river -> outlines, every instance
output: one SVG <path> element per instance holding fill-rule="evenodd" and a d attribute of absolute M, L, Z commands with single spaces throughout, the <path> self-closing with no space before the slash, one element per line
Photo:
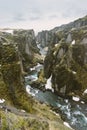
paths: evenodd
<path fill-rule="evenodd" d="M 75 130 L 87 130 L 87 104 L 86 104 L 82 101 L 78 100 L 78 98 L 74 97 L 73 96 L 73 100 L 71 99 L 65 99 L 60 97 L 51 91 L 47 90 L 44 92 L 40 90 L 33 87 L 31 87 L 29 83 L 34 81 L 38 79 L 37 75 L 41 68 L 42 69 L 43 67 L 44 66 L 38 63 L 35 67 L 31 68 L 31 74 L 26 77 L 25 76 L 26 91 L 33 96 L 33 97 L 41 102 L 47 103 L 48 104 L 55 108 L 56 108 L 56 112 L 58 111 L 65 122 L 68 122 L 71 127 Z M 39 48 L 42 55 L 46 55 L 46 51 L 44 49 L 43 52 L 40 46 L 37 48 Z M 52 83 L 48 84 L 51 85 L 51 84 Z M 51 88 L 51 86 L 48 87 Z"/>
<path fill-rule="evenodd" d="M 80 101 L 76 101 L 69 99 L 65 99 L 58 96 L 54 93 L 48 90 L 44 92 L 40 90 L 33 87 L 33 89 L 29 84 L 29 82 L 37 80 L 37 74 L 42 67 L 43 69 L 43 66 L 39 64 L 36 64 L 38 65 L 33 68 L 31 68 L 31 72 L 32 72 L 30 76 L 29 74 L 26 78 L 25 76 L 26 86 L 26 91 L 30 94 L 35 98 L 41 102 L 47 103 L 48 104 L 54 107 L 55 109 L 56 107 L 56 111 L 60 112 L 60 114 L 66 122 L 68 122 L 70 126 L 76 130 L 87 130 L 87 104 L 83 103 L 85 102 Z"/>

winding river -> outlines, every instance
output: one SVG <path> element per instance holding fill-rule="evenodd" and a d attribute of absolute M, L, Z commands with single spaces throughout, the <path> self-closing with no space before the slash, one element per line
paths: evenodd
<path fill-rule="evenodd" d="M 26 77 L 25 76 L 26 87 L 26 91 L 33 96 L 33 97 L 41 102 L 47 103 L 48 104 L 55 108 L 56 108 L 56 112 L 59 112 L 61 116 L 66 123 L 67 121 L 69 125 L 75 130 L 87 130 L 87 104 L 86 104 L 82 101 L 81 101 L 74 97 L 73 100 L 69 99 L 65 99 L 58 96 L 54 93 L 53 92 L 48 90 L 44 92 L 40 90 L 33 87 L 33 88 L 31 87 L 29 83 L 34 81 L 37 80 L 38 77 L 37 76 L 38 72 L 44 67 L 42 65 L 38 63 L 36 67 L 31 68 L 31 74 Z M 48 85 L 50 85 L 49 83 Z M 50 89 L 50 86 L 49 87 Z"/>

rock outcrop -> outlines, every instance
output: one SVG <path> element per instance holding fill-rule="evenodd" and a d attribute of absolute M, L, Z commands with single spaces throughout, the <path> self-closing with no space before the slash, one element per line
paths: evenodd
<path fill-rule="evenodd" d="M 42 48 L 47 47 L 48 47 L 50 43 L 50 45 L 53 43 L 57 43 L 58 41 L 58 37 L 56 37 L 56 34 L 50 31 L 41 31 L 43 32 L 39 32 L 36 38 L 37 40 L 37 44 L 40 44 Z"/>
<path fill-rule="evenodd" d="M 35 35 L 33 30 L 15 30 L 13 34 L 13 41 L 15 45 L 17 45 L 19 53 L 20 53 L 20 56 L 22 60 L 25 71 L 27 71 L 27 69 L 30 70 L 28 69 L 30 65 L 36 64 L 37 60 L 38 62 L 42 60 L 42 58 L 39 53 L 39 50 L 36 44 L 36 42 Z"/>
<path fill-rule="evenodd" d="M 48 54 L 47 55 L 45 59 L 44 66 L 44 70 L 46 78 L 49 78 L 52 74 L 52 81 L 53 87 L 56 93 L 66 95 L 70 95 L 68 94 L 74 93 L 79 94 L 77 95 L 84 93 L 82 92 L 86 89 L 87 77 L 87 67 L 86 65 L 87 63 L 85 59 L 87 50 L 85 50 L 85 46 L 82 44 L 74 44 L 76 45 L 69 44 L 65 42 L 61 41 L 56 47 L 52 47 Z"/>
<path fill-rule="evenodd" d="M 75 21 L 68 24 L 62 25 L 58 27 L 53 28 L 52 30 L 39 32 L 37 36 L 37 42 L 40 43 L 41 46 L 43 47 L 50 46 L 52 44 L 56 44 L 63 38 L 65 38 L 67 42 L 70 42 L 74 39 L 71 37 L 71 33 L 69 32 L 76 30 L 80 30 L 78 29 L 84 28 L 86 31 L 87 27 L 87 16 L 84 17 L 79 19 L 78 19 Z M 79 32 L 80 34 L 82 33 L 80 32 Z"/>
<path fill-rule="evenodd" d="M 1 53 L 1 57 L 0 62 L 1 60 L 0 72 L 1 76 L 0 77 L 0 98 L 5 99 L 7 104 L 8 103 L 9 103 L 15 106 L 26 110 L 31 112 L 32 110 L 32 105 L 31 100 L 28 96 L 24 87 L 23 77 L 21 67 L 21 63 L 18 53 L 15 48 L 12 44 L 8 44 L 10 45 L 2 45 L 2 47 L 0 51 Z"/>
<path fill-rule="evenodd" d="M 19 107 L 28 111 L 31 112 L 33 111 L 32 106 L 34 101 L 32 101 L 32 98 L 27 95 L 24 83 L 24 75 L 28 74 L 29 72 L 29 68 L 35 65 L 39 62 L 41 62 L 42 58 L 40 54 L 39 55 L 39 50 L 36 44 L 36 40 L 35 38 L 34 31 L 32 30 L 22 30 L 18 29 L 20 30 L 14 30 L 12 31 L 14 32 L 10 33 L 5 30 L 2 30 L 0 33 L 0 97 L 1 99 L 5 99 L 7 103 L 9 103 L 17 107 Z"/>
<path fill-rule="evenodd" d="M 65 26 L 64 24 L 64 29 L 66 30 L 56 32 L 58 39 L 60 35 L 60 41 L 56 44 L 54 44 L 54 43 L 50 45 L 49 50 L 45 59 L 44 64 L 44 69 L 45 75 L 47 79 L 51 76 L 52 76 L 52 81 L 53 87 L 56 93 L 62 95 L 68 96 L 69 95 L 78 95 L 82 97 L 83 97 L 83 93 L 87 88 L 86 83 L 87 85 L 87 27 L 85 26 L 87 23 L 87 17 L 82 18 L 84 19 L 80 19 L 76 21 Z M 68 31 L 67 27 L 68 25 L 69 29 Z M 72 27 L 75 27 L 73 30 Z"/>
<path fill-rule="evenodd" d="M 32 113 L 32 112 L 37 115 L 28 115 L 27 113 L 23 114 L 23 110 L 20 113 L 18 109 L 13 112 L 15 114 L 11 114 L 10 112 L 6 113 L 5 112 L 1 110 L 0 112 L 3 116 L 0 115 L 1 122 L 2 124 L 4 120 L 6 124 L 6 129 L 13 128 L 11 129 L 16 128 L 20 130 L 24 129 L 24 130 L 28 129 L 28 128 L 32 130 L 36 129 L 51 130 L 64 129 L 68 130 L 68 128 L 64 127 L 63 123 L 60 118 L 53 113 L 48 106 L 40 104 L 36 101 L 36 102 L 28 95 L 27 94 L 24 87 L 24 83 L 23 76 L 27 73 L 24 73 L 29 71 L 29 68 L 42 60 L 38 49 L 36 43 L 35 35 L 33 30 L 14 30 L 12 34 L 10 33 L 4 32 L 0 32 L 0 98 L 6 100 L 5 108 L 7 111 L 6 107 L 10 105 L 9 104 L 14 106 L 18 108 L 20 108 Z M 87 16 L 83 18 L 69 24 L 65 25 L 62 26 L 49 31 L 44 31 L 38 34 L 37 39 L 37 44 L 41 44 L 42 48 L 43 47 L 49 46 L 48 52 L 45 58 L 44 65 L 44 73 L 42 69 L 38 75 L 39 79 L 38 77 L 37 85 L 41 83 L 44 84 L 46 83 L 46 78 L 50 79 L 52 87 L 55 93 L 62 96 L 71 96 L 76 95 L 80 96 L 85 102 L 87 99 L 87 25 Z M 11 113 L 13 111 L 12 110 L 10 106 Z M 16 124 L 17 122 L 18 123 L 18 127 Z M 1 106 L 2 108 L 3 110 L 3 106 Z M 39 119 L 38 121 L 35 119 Z M 22 117 L 18 116 L 21 115 Z M 15 119 L 16 123 L 14 121 Z M 16 125 L 15 127 L 14 124 Z"/>
<path fill-rule="evenodd" d="M 25 53 L 30 56 L 33 55 L 32 52 L 35 53 L 39 52 L 38 51 L 38 49 L 36 43 L 35 35 L 33 30 L 15 30 L 13 34 L 14 40 L 14 42 L 18 44 L 18 48 L 22 54 Z"/>
<path fill-rule="evenodd" d="M 65 24 L 58 27 L 53 28 L 51 31 L 54 32 L 67 31 L 68 31 L 75 28 L 77 29 L 81 27 L 83 27 L 87 25 L 87 16 L 86 16 L 82 18 L 80 18 L 78 19 L 73 22 L 69 23 L 70 24 Z"/>

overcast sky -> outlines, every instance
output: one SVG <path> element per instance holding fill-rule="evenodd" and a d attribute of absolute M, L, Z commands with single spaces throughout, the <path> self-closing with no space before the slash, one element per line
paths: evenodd
<path fill-rule="evenodd" d="M 43 29 L 51 29 L 62 24 L 63 24 L 67 23 L 76 19 L 84 16 L 87 15 L 87 0 L 0 0 L 0 28 L 5 27 L 22 28 L 29 29 L 33 28 L 36 32 L 39 31 L 40 31 Z"/>

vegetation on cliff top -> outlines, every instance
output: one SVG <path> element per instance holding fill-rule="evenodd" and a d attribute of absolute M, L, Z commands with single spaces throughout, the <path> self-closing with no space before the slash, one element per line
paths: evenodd
<path fill-rule="evenodd" d="M 85 60 L 85 56 L 86 52 L 85 47 L 83 44 L 78 44 L 73 45 L 69 43 L 63 42 L 65 41 L 60 41 L 60 43 L 53 47 L 54 46 L 52 46 L 47 55 L 45 59 L 44 66 L 44 71 L 46 78 L 49 78 L 51 74 L 52 76 L 52 81 L 53 87 L 55 91 L 55 92 L 65 94 L 69 94 L 73 92 L 79 95 L 82 95 L 83 91 L 87 88 L 86 84 L 87 82 L 87 70 Z"/>
<path fill-rule="evenodd" d="M 30 112 L 32 112 L 32 107 L 33 103 L 31 98 L 29 98 L 24 87 L 22 73 L 21 68 L 21 64 L 18 53 L 15 48 L 12 44 L 7 45 L 3 46 L 2 45 L 1 51 L 2 49 L 1 57 L 0 62 L 1 60 L 0 72 L 1 76 L 0 74 L 0 81 L 1 79 L 0 86 L 0 98 L 3 98 L 10 103 L 16 106 L 17 107 L 21 107 L 19 108 L 24 109 Z"/>

